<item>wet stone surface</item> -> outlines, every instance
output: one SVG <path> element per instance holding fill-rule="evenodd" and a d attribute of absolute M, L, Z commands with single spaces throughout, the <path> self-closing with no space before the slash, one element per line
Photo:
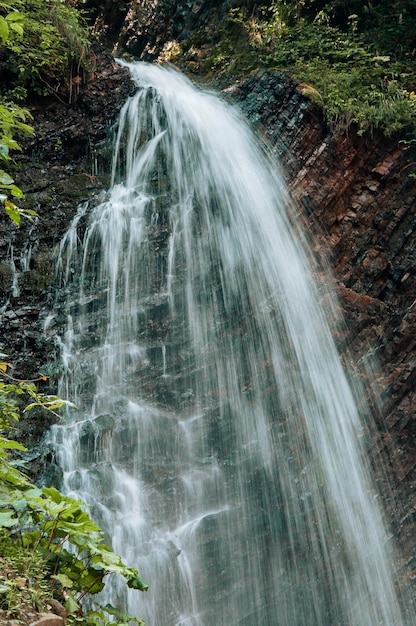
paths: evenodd
<path fill-rule="evenodd" d="M 416 574 L 416 556 L 412 539 L 415 527 L 416 433 L 416 334 L 414 330 L 416 303 L 416 208 L 415 181 L 410 174 L 414 171 L 415 150 L 402 150 L 396 141 L 379 136 L 357 137 L 353 131 L 327 129 L 319 111 L 304 99 L 296 86 L 280 74 L 260 72 L 233 91 L 249 120 L 266 139 L 281 162 L 294 199 L 301 205 L 305 227 L 312 235 L 312 246 L 316 253 L 328 257 L 334 273 L 339 300 L 338 307 L 346 322 L 337 332 L 336 339 L 345 359 L 354 368 L 360 364 L 357 374 L 364 381 L 377 422 L 376 430 L 369 439 L 371 461 L 380 485 L 386 480 L 383 468 L 385 463 L 394 497 L 387 504 L 392 528 L 401 541 L 410 571 Z"/>
<path fill-rule="evenodd" d="M 56 393 L 56 377 L 59 372 L 59 350 L 55 343 L 56 327 L 65 322 L 56 318 L 45 333 L 43 329 L 56 292 L 57 247 L 80 203 L 103 191 L 108 185 L 112 148 L 112 127 L 127 96 L 135 90 L 127 74 L 98 43 L 95 47 L 95 63 L 87 82 L 82 85 L 75 101 L 70 104 L 51 97 L 50 102 L 35 103 L 30 107 L 33 118 L 34 135 L 21 141 L 23 150 L 15 156 L 15 165 L 12 174 L 26 195 L 22 206 L 36 211 L 39 217 L 32 222 L 23 219 L 19 229 L 3 214 L 0 219 L 0 323 L 1 327 L 0 350 L 8 355 L 15 368 L 13 374 L 17 379 L 36 379 L 40 372 L 51 377 L 47 382 L 39 381 L 39 389 L 46 393 Z M 52 420 L 51 416 L 35 411 L 21 423 L 23 441 L 31 447 L 37 443 Z"/>

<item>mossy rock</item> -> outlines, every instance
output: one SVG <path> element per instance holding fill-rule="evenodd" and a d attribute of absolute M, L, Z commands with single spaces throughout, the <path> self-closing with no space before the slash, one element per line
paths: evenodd
<path fill-rule="evenodd" d="M 91 196 L 93 190 L 97 188 L 97 186 L 101 186 L 97 178 L 84 173 L 78 173 L 66 179 L 59 181 L 55 184 L 55 189 L 57 193 L 75 201 L 80 202 L 87 199 Z"/>
<path fill-rule="evenodd" d="M 46 290 L 53 282 L 55 275 L 55 268 L 50 251 L 45 251 L 37 254 L 33 261 L 34 267 L 28 271 L 22 273 L 19 279 L 19 283 L 22 290 L 29 293 L 40 293 Z"/>
<path fill-rule="evenodd" d="M 0 293 L 2 297 L 3 297 L 9 293 L 12 285 L 13 278 L 12 274 L 12 270 L 9 264 L 5 263 L 0 263 Z"/>
<path fill-rule="evenodd" d="M 111 415 L 107 414 L 103 414 L 96 417 L 94 421 L 95 426 L 97 430 L 98 434 L 102 435 L 113 430 L 115 426 L 115 420 Z"/>

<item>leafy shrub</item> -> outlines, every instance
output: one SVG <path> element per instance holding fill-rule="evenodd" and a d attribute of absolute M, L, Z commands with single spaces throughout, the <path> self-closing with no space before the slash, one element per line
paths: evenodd
<path fill-rule="evenodd" d="M 28 110 L 15 103 L 23 101 L 29 89 L 42 96 L 55 92 L 65 93 L 71 102 L 78 86 L 78 75 L 87 62 L 88 33 L 80 14 L 74 7 L 61 0 L 0 0 L 0 49 L 3 53 L 0 68 L 3 80 L 0 89 L 0 161 L 6 162 L 11 160 L 10 150 L 21 150 L 15 136 L 34 131 L 26 122 L 30 117 Z M 0 167 L 0 202 L 11 219 L 19 226 L 22 215 L 31 219 L 37 214 L 30 210 L 21 210 L 14 201 L 23 197 L 23 193 L 9 174 Z"/>
<path fill-rule="evenodd" d="M 57 91 L 66 92 L 71 99 L 74 79 L 87 61 L 87 52 L 89 43 L 87 27 L 79 11 L 62 0 L 2 0 L 0 4 L 0 10 L 6 13 L 6 17 L 0 19 L 0 38 L 2 21 L 8 21 L 9 25 L 6 41 L 8 52 L 6 70 L 9 74 L 9 83 L 13 86 L 23 86 L 41 95 L 46 95 Z M 18 30 L 10 30 L 19 26 Z M 10 16 L 14 16 L 12 21 Z"/>
<path fill-rule="evenodd" d="M 324 24 L 313 23 L 286 29 L 280 36 L 279 45 L 273 50 L 268 51 L 265 61 L 283 69 L 289 68 L 293 77 L 302 83 L 313 86 L 314 90 L 305 89 L 324 109 L 330 122 L 347 126 L 352 122 L 356 123 L 361 131 L 376 127 L 381 129 L 387 135 L 402 132 L 410 131 L 416 127 L 416 109 L 415 104 L 404 84 L 405 77 L 399 64 L 391 61 L 390 56 L 376 55 L 369 50 L 362 41 L 353 40 L 337 29 Z"/>
<path fill-rule="evenodd" d="M 15 381 L 8 373 L 9 364 L 2 360 L 0 367 L 3 379 L 0 383 L 0 549 L 4 575 L 0 577 L 0 599 L 10 612 L 18 617 L 23 607 L 28 604 L 37 610 L 43 608 L 52 595 L 64 603 L 70 615 L 68 623 L 95 626 L 104 626 L 108 624 L 144 624 L 141 620 L 122 612 L 111 606 L 95 607 L 83 615 L 81 603 L 84 597 L 96 594 L 103 589 L 105 578 L 113 574 L 122 575 L 129 588 L 146 591 L 148 587 L 141 579 L 136 569 L 125 565 L 120 558 L 104 543 L 102 531 L 90 518 L 82 503 L 64 495 L 54 488 L 38 488 L 18 469 L 10 458 L 10 452 L 26 450 L 23 445 L 7 436 L 13 426 L 19 419 L 20 397 L 29 397 L 30 402 L 26 407 L 26 411 L 39 406 L 54 412 L 67 403 L 56 396 L 45 396 L 38 393 L 34 384 L 23 381 Z M 23 576 L 25 583 L 19 584 Z"/>

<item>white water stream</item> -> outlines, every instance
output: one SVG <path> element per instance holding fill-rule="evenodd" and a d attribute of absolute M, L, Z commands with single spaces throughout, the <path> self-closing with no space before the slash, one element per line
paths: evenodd
<path fill-rule="evenodd" d="M 353 396 L 335 349 L 303 249 L 287 217 L 288 197 L 275 165 L 270 166 L 237 113 L 214 96 L 200 91 L 174 70 L 137 63 L 129 68 L 140 89 L 123 107 L 114 154 L 113 185 L 104 200 L 81 207 L 61 245 L 60 268 L 68 324 L 61 340 L 64 374 L 60 392 L 80 407 L 65 426 L 54 426 L 51 437 L 65 475 L 65 491 L 90 503 L 96 520 L 106 529 L 115 550 L 138 569 L 150 588 L 146 595 L 109 585 L 108 600 L 144 618 L 149 626 L 401 626 L 403 622 L 395 593 L 388 542 L 360 447 L 361 426 Z"/>

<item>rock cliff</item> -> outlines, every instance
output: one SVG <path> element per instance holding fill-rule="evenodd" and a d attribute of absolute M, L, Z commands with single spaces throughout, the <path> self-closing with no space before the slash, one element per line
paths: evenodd
<path fill-rule="evenodd" d="M 343 129 L 330 130 L 317 109 L 301 95 L 300 88 L 282 75 L 259 72 L 236 89 L 240 104 L 253 124 L 264 137 L 282 163 L 293 196 L 303 208 L 303 214 L 313 236 L 312 246 L 329 258 L 345 323 L 338 339 L 340 349 L 352 364 L 362 364 L 361 375 L 366 377 L 364 364 L 370 365 L 364 385 L 371 391 L 369 399 L 378 424 L 377 436 L 372 440 L 370 454 L 378 479 L 382 481 L 385 466 L 391 485 L 391 496 L 388 504 L 394 531 L 403 543 L 410 570 L 415 571 L 416 563 L 413 542 L 416 507 L 414 488 L 416 476 L 415 419 L 416 389 L 416 336 L 414 330 L 416 315 L 416 257 L 415 238 L 416 216 L 415 181 L 411 175 L 415 168 L 415 151 L 403 149 L 396 141 L 380 136 L 360 137 Z"/>
<path fill-rule="evenodd" d="M 352 131 L 328 128 L 319 109 L 303 96 L 298 86 L 281 74 L 260 71 L 239 84 L 223 86 L 224 96 L 241 106 L 247 118 L 281 162 L 293 196 L 313 236 L 313 247 L 330 258 L 345 324 L 337 339 L 341 350 L 350 361 L 375 363 L 367 382 L 377 423 L 377 436 L 371 438 L 370 457 L 379 481 L 386 480 L 382 467 L 386 467 L 392 495 L 387 503 L 390 526 L 403 545 L 410 577 L 416 576 L 416 556 L 413 539 L 416 527 L 416 419 L 416 333 L 416 201 L 415 186 L 416 152 L 378 135 L 359 137 Z M 0 226 L 0 273 L 2 350 L 10 354 L 18 376 L 31 377 L 41 370 L 52 377 L 44 388 L 53 390 L 58 349 L 53 340 L 53 327 L 44 333 L 45 318 L 52 298 L 56 257 L 54 250 L 80 202 L 106 188 L 111 147 L 111 126 L 132 87 L 126 72 L 98 45 L 95 54 L 95 69 L 87 83 L 81 87 L 75 104 L 69 105 L 56 100 L 32 106 L 35 136 L 25 142 L 23 154 L 16 158 L 16 177 L 26 194 L 26 206 L 37 210 L 39 219 L 18 229 L 2 218 Z M 219 21 L 227 3 L 188 1 L 173 3 L 161 0 L 141 1 L 135 14 L 126 9 L 115 14 L 117 3 L 109 2 L 96 10 L 96 28 L 104 29 L 108 38 L 133 54 L 147 60 L 157 57 L 169 41 L 188 36 L 195 26 L 209 25 L 213 12 Z M 33 420 L 22 425 L 29 443 L 39 438 L 46 423 Z"/>

